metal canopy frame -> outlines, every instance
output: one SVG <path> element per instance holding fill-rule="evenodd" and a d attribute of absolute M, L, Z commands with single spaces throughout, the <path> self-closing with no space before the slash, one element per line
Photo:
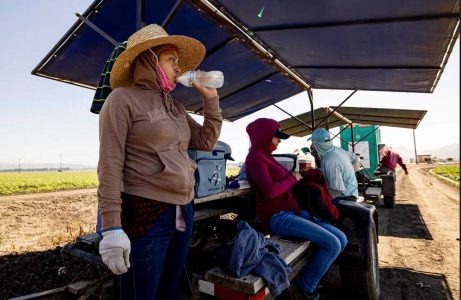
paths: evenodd
<path fill-rule="evenodd" d="M 274 50 L 272 50 L 269 46 L 252 34 L 248 32 L 248 29 L 235 18 L 222 6 L 217 6 L 209 0 L 186 0 L 195 6 L 200 10 L 206 11 L 210 17 L 214 19 L 219 24 L 230 32 L 234 33 L 240 42 L 256 50 L 256 54 L 260 56 L 265 61 L 270 61 L 272 65 L 279 69 L 284 75 L 288 77 L 297 84 L 304 90 L 311 90 L 311 85 L 306 81 L 290 66 L 279 57 Z"/>
<path fill-rule="evenodd" d="M 375 127 L 372 131 L 368 133 L 357 141 L 355 141 L 354 133 L 353 128 L 354 123 L 359 123 L 360 119 L 370 108 L 366 108 L 361 114 L 357 114 L 357 115 L 352 121 L 337 111 L 342 105 L 354 95 L 357 90 L 355 90 L 344 100 L 337 106 L 333 109 L 330 107 L 326 107 L 327 114 L 317 126 L 315 126 L 315 122 L 312 101 L 311 104 L 311 116 L 312 126 L 305 128 L 312 130 L 312 131 L 321 126 L 324 121 L 327 121 L 326 125 L 328 132 L 328 119 L 331 115 L 335 115 L 338 118 L 347 124 L 335 135 L 330 139 L 332 140 L 337 137 L 342 141 L 351 146 L 353 154 L 355 151 L 355 146 L 377 130 L 382 126 L 381 124 Z M 349 127 L 351 131 L 351 142 L 346 141 L 340 137 L 340 134 Z M 273 105 L 278 108 L 287 114 L 291 117 L 296 121 L 306 126 L 306 123 L 297 117 L 290 114 L 276 105 Z M 413 127 L 413 136 L 415 157 L 415 161 L 417 161 L 417 153 L 415 131 Z M 398 118 L 409 119 L 403 117 L 392 117 L 394 118 Z M 425 112 L 422 117 L 417 119 L 420 121 L 424 116 Z M 380 123 L 385 123 L 385 121 L 380 121 Z M 391 122 L 394 124 L 399 124 L 396 122 Z"/>

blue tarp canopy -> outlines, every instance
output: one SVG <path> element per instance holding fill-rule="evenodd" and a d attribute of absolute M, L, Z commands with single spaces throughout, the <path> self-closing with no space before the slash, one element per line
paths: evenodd
<path fill-rule="evenodd" d="M 200 68 L 204 70 L 216 69 L 225 72 L 225 84 L 219 91 L 224 118 L 233 121 L 310 88 L 368 90 L 414 92 L 433 92 L 459 32 L 459 1 L 447 0 L 434 1 L 430 0 L 353 0 L 349 1 L 331 0 L 319 1 L 275 0 L 268 1 L 252 0 L 186 0 L 182 1 L 164 0 L 97 0 L 82 15 L 118 42 L 125 41 L 136 29 L 137 20 L 142 20 L 144 24 L 163 24 L 169 34 L 179 34 L 194 37 L 206 45 L 207 55 Z M 78 20 L 31 73 L 37 75 L 91 88 L 96 88 L 104 63 L 115 46 L 82 21 Z M 172 95 L 190 111 L 201 114 L 202 102 L 196 91 L 179 86 Z M 144 4 L 141 13 L 137 15 L 137 2 Z"/>

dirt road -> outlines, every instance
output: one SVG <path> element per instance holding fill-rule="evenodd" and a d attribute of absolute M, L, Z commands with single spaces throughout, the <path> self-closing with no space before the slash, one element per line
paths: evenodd
<path fill-rule="evenodd" d="M 382 299 L 429 299 L 433 300 L 452 299 L 459 299 L 459 189 L 448 185 L 428 173 L 428 165 L 410 166 L 410 175 L 406 176 L 399 171 L 397 178 L 396 208 L 388 209 L 379 206 L 379 257 Z M 62 264 L 59 252 L 52 249 L 74 239 L 81 230 L 89 232 L 94 230 L 96 210 L 96 189 L 87 190 L 0 197 L 0 215 L 2 219 L 0 223 L 0 299 L 41 291 L 59 286 L 66 278 L 56 277 L 57 271 Z M 330 273 L 333 284 L 326 284 L 332 291 L 330 299 L 342 299 L 337 272 L 334 267 Z M 44 257 L 38 260 L 47 263 L 51 276 L 46 276 L 36 258 L 41 255 L 51 258 L 47 261 Z M 43 284 L 37 276 L 49 278 L 49 284 Z M 18 275 L 12 280 L 12 274 Z M 53 254 L 47 252 L 58 252 Z"/>
<path fill-rule="evenodd" d="M 428 164 L 410 166 L 410 175 L 406 176 L 400 171 L 397 177 L 397 191 L 395 208 L 389 209 L 378 207 L 379 215 L 379 241 L 378 245 L 382 295 L 382 299 L 459 299 L 459 232 L 459 189 L 450 186 L 429 174 Z"/>

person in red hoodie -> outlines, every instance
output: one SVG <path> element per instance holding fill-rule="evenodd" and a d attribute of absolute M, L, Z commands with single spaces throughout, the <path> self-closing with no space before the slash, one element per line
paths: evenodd
<path fill-rule="evenodd" d="M 259 118 L 248 125 L 246 129 L 251 142 L 251 147 L 245 161 L 247 178 L 256 196 L 256 213 L 259 218 L 263 230 L 267 233 L 304 239 L 310 241 L 317 246 L 311 258 L 302 272 L 299 281 L 299 295 L 304 299 L 319 299 L 317 285 L 341 251 L 343 251 L 347 243 L 347 239 L 344 233 L 329 223 L 310 216 L 307 211 L 300 210 L 292 192 L 292 187 L 303 177 L 297 172 L 290 172 L 275 160 L 271 154 L 277 147 L 281 140 L 290 137 L 281 131 L 279 123 L 273 119 Z"/>
<path fill-rule="evenodd" d="M 408 174 L 408 170 L 401 157 L 400 156 L 391 146 L 385 145 L 381 151 L 381 155 L 379 163 L 379 169 L 384 173 L 391 171 L 395 173 L 395 169 L 398 163 L 401 166 L 407 176 Z"/>

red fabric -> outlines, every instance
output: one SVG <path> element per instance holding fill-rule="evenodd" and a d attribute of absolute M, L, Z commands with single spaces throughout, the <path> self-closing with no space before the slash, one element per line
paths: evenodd
<path fill-rule="evenodd" d="M 272 142 L 269 146 L 269 153 L 271 153 L 277 149 L 277 146 L 274 144 Z"/>
<path fill-rule="evenodd" d="M 154 226 L 157 221 L 167 210 L 173 204 L 170 204 L 122 192 L 121 195 L 122 201 L 122 208 L 121 219 L 122 227 L 132 242 L 138 239 L 147 233 L 147 231 Z"/>
<path fill-rule="evenodd" d="M 385 167 L 390 169 L 394 171 L 395 173 L 395 169 L 397 165 L 398 163 L 406 173 L 407 171 L 406 165 L 403 163 L 402 159 L 399 154 L 394 151 L 390 146 L 385 146 L 382 150 L 381 158 L 380 159 L 379 164 L 381 167 Z"/>
<path fill-rule="evenodd" d="M 278 122 L 272 119 L 260 118 L 249 124 L 246 129 L 251 141 L 251 147 L 245 162 L 246 173 L 251 187 L 255 193 L 256 199 L 256 213 L 265 232 L 269 234 L 269 221 L 271 216 L 276 213 L 282 211 L 294 211 L 299 214 L 299 209 L 296 201 L 292 193 L 291 189 L 297 182 L 297 178 L 287 170 L 274 159 L 271 155 L 270 147 L 275 130 L 280 127 Z"/>
<path fill-rule="evenodd" d="M 318 169 L 310 169 L 301 172 L 303 183 L 308 186 L 312 186 L 321 190 L 322 199 L 324 204 L 330 212 L 334 220 L 338 221 L 340 217 L 340 213 L 336 207 L 332 202 L 331 196 L 329 192 L 328 185 L 325 177 L 322 172 Z"/>

